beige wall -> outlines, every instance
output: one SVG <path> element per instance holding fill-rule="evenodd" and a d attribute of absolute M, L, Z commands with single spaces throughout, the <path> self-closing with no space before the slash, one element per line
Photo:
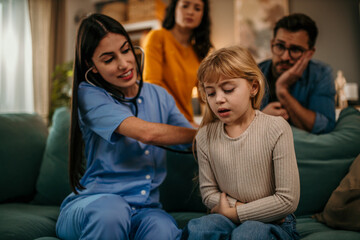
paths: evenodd
<path fill-rule="evenodd" d="M 212 23 L 211 36 L 212 41 L 216 49 L 230 45 L 234 44 L 235 41 L 234 36 L 234 0 L 210 0 L 210 15 Z"/>
<path fill-rule="evenodd" d="M 74 59 L 74 55 L 75 43 L 76 33 L 78 25 L 75 21 L 75 18 L 78 17 L 82 16 L 86 14 L 94 11 L 94 9 L 93 0 L 65 0 L 66 4 L 65 8 L 66 14 L 65 12 L 66 18 L 65 24 L 66 30 L 66 40 L 65 47 L 64 51 L 66 51 L 66 55 L 65 57 L 66 61 L 69 61 Z"/>

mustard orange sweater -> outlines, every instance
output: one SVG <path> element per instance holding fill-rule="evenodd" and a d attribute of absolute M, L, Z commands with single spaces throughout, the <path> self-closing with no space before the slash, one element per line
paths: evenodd
<path fill-rule="evenodd" d="M 197 82 L 196 75 L 200 62 L 191 45 L 187 46 L 181 45 L 173 36 L 171 32 L 163 28 L 150 31 L 144 42 L 145 57 L 144 70 L 144 81 L 159 85 L 165 88 L 174 98 L 179 109 L 189 121 L 193 121 L 192 96 L 192 90 Z"/>

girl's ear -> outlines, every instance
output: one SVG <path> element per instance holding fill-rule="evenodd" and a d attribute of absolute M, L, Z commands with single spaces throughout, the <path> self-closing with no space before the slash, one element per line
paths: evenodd
<path fill-rule="evenodd" d="M 259 81 L 256 80 L 252 82 L 250 90 L 250 94 L 252 97 L 256 96 L 257 92 L 258 94 L 259 88 Z"/>

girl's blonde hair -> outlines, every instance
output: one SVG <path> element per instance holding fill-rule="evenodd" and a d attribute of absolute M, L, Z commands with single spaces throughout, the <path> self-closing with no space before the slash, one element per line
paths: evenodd
<path fill-rule="evenodd" d="M 258 91 L 252 98 L 252 107 L 259 110 L 265 90 L 265 80 L 262 73 L 254 59 L 248 50 L 239 46 L 231 46 L 229 47 L 219 49 L 213 52 L 202 61 L 199 67 L 197 75 L 198 81 L 198 87 L 200 95 L 203 101 L 206 102 L 206 109 L 200 127 L 202 127 L 211 122 L 218 120 L 215 114 L 211 110 L 207 101 L 204 84 L 208 82 L 217 82 L 222 78 L 228 79 L 239 78 L 247 79 L 250 84 L 258 81 Z"/>

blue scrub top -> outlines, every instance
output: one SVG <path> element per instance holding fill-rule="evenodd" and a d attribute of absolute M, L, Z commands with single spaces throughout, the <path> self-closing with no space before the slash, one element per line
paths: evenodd
<path fill-rule="evenodd" d="M 79 191 L 79 195 L 71 194 L 63 201 L 62 208 L 76 197 L 101 193 L 111 193 L 121 195 L 131 206 L 150 206 L 159 207 L 159 186 L 166 177 L 166 151 L 158 147 L 144 144 L 134 139 L 115 133 L 116 128 L 127 118 L 134 116 L 135 108 L 132 103 L 120 103 L 109 95 L 104 89 L 82 82 L 78 91 L 80 128 L 82 132 L 85 145 L 85 155 L 87 160 L 86 171 L 80 182 L 87 189 Z M 137 100 L 138 110 L 138 118 L 151 122 L 162 123 L 191 128 L 190 124 L 178 109 L 172 96 L 168 94 L 166 90 L 159 86 L 144 82 L 140 95 Z"/>

